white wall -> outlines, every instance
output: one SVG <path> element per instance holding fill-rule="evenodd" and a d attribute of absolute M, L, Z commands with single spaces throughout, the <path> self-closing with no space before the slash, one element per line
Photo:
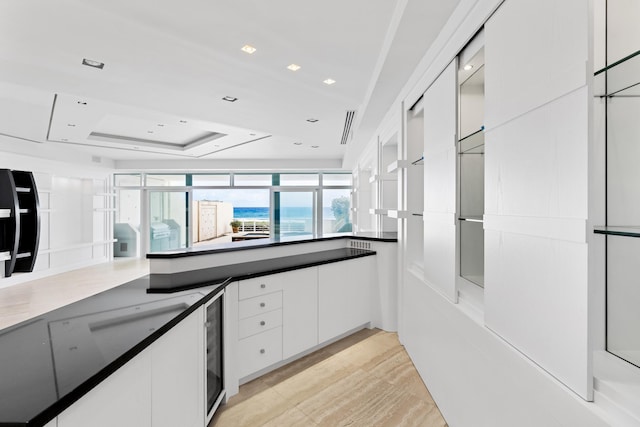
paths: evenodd
<path fill-rule="evenodd" d="M 40 200 L 41 214 L 41 235 L 36 264 L 32 273 L 16 273 L 7 278 L 0 278 L 1 287 L 100 262 L 107 262 L 111 257 L 113 243 L 95 243 L 110 240 L 112 225 L 111 214 L 108 210 L 113 203 L 113 197 L 96 194 L 107 194 L 111 186 L 111 169 L 91 161 L 91 155 L 76 154 L 68 156 L 69 161 L 57 160 L 69 154 L 62 151 L 55 154 L 45 147 L 41 150 L 33 150 L 45 144 L 22 142 L 16 146 L 16 141 L 0 136 L 0 149 L 12 149 L 8 151 L 0 151 L 0 168 L 30 171 L 34 173 Z M 50 155 L 52 159 L 43 158 Z"/>
<path fill-rule="evenodd" d="M 413 105 L 485 22 L 486 130 L 485 279 L 485 312 L 471 312 L 465 304 L 454 304 L 442 289 L 450 289 L 447 275 L 431 274 L 428 284 L 419 272 L 405 267 L 401 276 L 399 336 L 450 426 L 598 426 L 606 424 L 592 402 L 591 355 L 595 336 L 602 331 L 599 247 L 594 242 L 591 226 L 601 218 L 598 150 L 591 136 L 590 121 L 593 114 L 589 75 L 594 67 L 590 2 L 541 0 L 463 0 L 390 109 L 386 119 L 390 121 L 398 105 Z M 455 185 L 450 186 L 450 164 L 444 155 L 430 169 L 425 163 L 425 207 L 438 206 L 444 215 L 447 197 L 455 198 Z M 444 239 L 440 245 L 427 230 L 442 230 L 425 221 L 425 268 L 443 272 L 456 262 L 455 252 L 448 249 L 455 239 Z M 442 126 L 449 93 L 443 91 L 438 98 L 440 110 L 425 111 L 425 136 L 433 126 Z M 454 225 L 455 208 L 447 211 Z M 399 242 L 403 252 L 407 250 L 406 242 Z M 440 189 L 428 187 L 440 182 Z M 401 252 L 401 260 L 410 255 Z"/>

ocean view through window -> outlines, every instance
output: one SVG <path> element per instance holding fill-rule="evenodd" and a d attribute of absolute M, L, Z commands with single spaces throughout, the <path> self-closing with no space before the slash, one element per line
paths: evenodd
<path fill-rule="evenodd" d="M 127 221 L 127 229 L 134 231 L 135 246 L 141 249 L 137 256 L 144 256 L 149 251 L 172 250 L 197 246 L 265 238 L 342 233 L 352 232 L 350 211 L 351 173 L 222 173 L 217 172 L 194 174 L 183 173 L 169 174 L 157 174 L 131 173 L 114 175 L 116 193 L 131 194 L 135 186 L 140 198 L 123 197 L 116 210 L 129 213 L 115 216 Z M 132 218 L 131 212 L 146 212 L 148 217 Z M 129 176 L 139 176 L 143 185 L 133 183 Z M 176 192 L 187 195 L 181 199 L 170 195 Z M 159 194 L 166 194 L 166 200 L 159 205 Z M 121 252 L 122 256 L 136 256 L 131 252 Z M 116 224 L 116 229 L 123 229 L 123 224 Z M 153 218 L 149 215 L 151 207 L 153 212 Z"/>

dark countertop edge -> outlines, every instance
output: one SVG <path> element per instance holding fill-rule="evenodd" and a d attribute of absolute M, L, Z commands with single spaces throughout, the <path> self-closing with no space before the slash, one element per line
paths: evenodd
<path fill-rule="evenodd" d="M 322 237 L 287 241 L 272 241 L 256 243 L 251 245 L 240 245 L 236 247 L 226 247 L 187 251 L 175 252 L 162 252 L 148 253 L 146 256 L 147 259 L 170 259 L 195 256 L 247 250 L 298 244 L 341 239 L 366 240 L 370 241 L 391 242 L 398 242 L 397 237 L 379 237 L 364 235 L 355 235 L 346 235 Z"/>
<path fill-rule="evenodd" d="M 75 388 L 70 392 L 56 401 L 56 402 L 38 414 L 32 419 L 25 423 L 19 422 L 0 422 L 0 427 L 43 427 L 123 366 L 195 311 L 214 297 L 230 283 L 228 280 L 221 283 L 215 284 L 201 284 L 199 288 L 210 286 L 219 286 L 210 291 L 184 311 L 155 331 L 150 335 Z"/>
<path fill-rule="evenodd" d="M 376 255 L 376 251 L 368 251 L 362 250 L 361 252 L 354 254 L 347 255 L 325 260 L 309 262 L 290 266 L 250 273 L 240 276 L 230 276 L 225 281 L 225 286 L 231 282 L 239 280 L 245 280 L 258 277 L 306 268 L 359 258 L 363 257 Z M 195 283 L 186 286 L 178 287 L 154 288 L 148 288 L 146 293 L 155 294 L 166 294 L 208 286 L 206 283 Z M 246 263 L 249 264 L 253 262 L 251 261 Z"/>
<path fill-rule="evenodd" d="M 383 237 L 365 236 L 361 236 L 356 235 L 348 237 L 353 240 L 360 240 L 375 241 L 384 242 L 397 243 L 398 241 L 397 237 Z"/>

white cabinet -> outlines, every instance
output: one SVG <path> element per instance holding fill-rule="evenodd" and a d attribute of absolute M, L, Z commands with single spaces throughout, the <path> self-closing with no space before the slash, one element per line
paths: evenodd
<path fill-rule="evenodd" d="M 286 272 L 281 274 L 283 281 L 283 358 L 287 359 L 318 344 L 318 267 L 313 267 Z"/>
<path fill-rule="evenodd" d="M 311 348 L 318 344 L 318 301 L 317 297 L 318 281 L 318 267 L 311 267 L 240 281 L 238 294 L 238 377 L 243 378 Z"/>
<path fill-rule="evenodd" d="M 282 290 L 282 284 L 280 279 L 280 275 L 274 274 L 276 275 L 269 275 L 240 281 L 239 292 L 239 299 L 242 300 L 253 297 L 268 294 Z"/>
<path fill-rule="evenodd" d="M 277 327 L 241 340 L 238 345 L 238 371 L 240 378 L 245 377 L 261 370 L 282 360 L 282 327 Z"/>
<path fill-rule="evenodd" d="M 203 309 L 198 309 L 156 341 L 151 347 L 151 371 L 152 419 L 153 427 L 198 427 L 203 426 L 205 413 L 204 406 L 204 328 Z"/>
<path fill-rule="evenodd" d="M 260 295 L 256 297 L 245 299 L 240 298 L 239 307 L 239 318 L 242 319 L 258 315 L 267 313 L 282 307 L 282 292 L 278 291 L 270 294 Z M 242 289 L 243 281 L 239 289 Z"/>
<path fill-rule="evenodd" d="M 251 279 L 238 281 L 237 295 L 232 285 L 228 288 L 229 294 L 235 296 L 235 303 L 227 299 L 228 322 L 234 322 L 236 326 L 227 328 L 233 340 L 227 347 L 227 358 L 233 360 L 232 366 L 227 367 L 227 375 L 231 383 L 246 381 L 272 368 L 346 332 L 368 324 L 372 321 L 371 275 L 375 268 L 375 257 L 363 257 L 318 266 L 303 268 Z M 233 385 L 226 384 L 229 397 L 237 392 Z"/>
<path fill-rule="evenodd" d="M 250 375 L 282 360 L 282 290 L 281 275 L 271 275 L 240 281 L 238 287 L 238 335 L 238 366 L 237 371 L 240 378 Z"/>
<path fill-rule="evenodd" d="M 87 394 L 58 416 L 58 427 L 111 427 L 115 426 L 124 427 L 139 427 L 152 426 L 151 411 L 149 410 L 151 405 L 151 349 L 149 347 L 107 378 Z"/>
<path fill-rule="evenodd" d="M 168 426 L 200 427 L 204 425 L 205 412 L 204 405 L 204 330 L 203 309 L 199 308 L 173 328 L 111 375 L 58 416 L 57 427 L 115 427 L 157 427 Z"/>
<path fill-rule="evenodd" d="M 319 321 L 319 342 L 324 342 L 357 327 L 367 324 L 371 320 L 370 299 L 370 273 L 375 269 L 374 257 L 364 257 L 345 261 L 332 263 L 319 266 L 319 289 L 318 293 Z"/>

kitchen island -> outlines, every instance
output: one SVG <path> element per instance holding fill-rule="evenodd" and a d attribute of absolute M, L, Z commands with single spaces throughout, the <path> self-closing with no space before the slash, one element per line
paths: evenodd
<path fill-rule="evenodd" d="M 110 416 L 125 416 L 125 425 L 143 425 L 154 418 L 153 426 L 159 425 L 162 411 L 172 410 L 165 402 L 146 401 L 144 396 L 151 393 L 154 375 L 163 373 L 161 367 L 150 368 L 171 348 L 164 341 L 172 340 L 183 343 L 174 359 L 185 357 L 204 365 L 204 344 L 202 340 L 203 306 L 223 289 L 230 291 L 231 296 L 225 299 L 225 343 L 230 342 L 225 352 L 234 351 L 241 339 L 256 337 L 259 331 L 250 329 L 239 332 L 247 323 L 237 312 L 241 300 L 262 295 L 238 295 L 239 289 L 247 289 L 252 280 L 282 278 L 289 274 L 316 272 L 314 278 L 324 274 L 322 282 L 336 282 L 335 274 L 344 275 L 345 271 L 327 267 L 322 274 L 317 269 L 375 255 L 374 251 L 345 246 L 341 247 L 266 260 L 253 260 L 203 269 L 186 270 L 145 276 L 15 325 L 0 330 L 0 413 L 0 426 L 74 426 L 73 416 L 66 416 L 78 407 L 87 406 L 93 395 L 97 396 L 119 375 L 125 385 L 138 375 L 141 368 L 148 380 L 134 380 L 122 393 L 134 391 L 133 400 L 144 400 L 131 407 L 107 410 Z M 297 299 L 304 297 L 291 281 L 285 281 L 282 303 L 276 310 L 266 311 L 272 319 L 282 310 L 281 319 L 275 321 L 284 332 L 287 349 L 269 364 L 228 366 L 231 359 L 226 358 L 225 371 L 230 394 L 238 387 L 241 372 L 247 377 L 312 349 L 349 331 L 352 326 L 361 327 L 370 323 L 371 317 L 368 276 L 364 275 L 359 289 L 365 289 L 367 297 L 360 297 L 363 317 L 353 320 L 347 316 L 344 325 L 327 324 L 322 338 L 309 341 L 304 331 L 289 331 L 284 320 L 296 306 Z M 204 425 L 204 398 L 201 390 L 185 394 L 200 396 L 196 406 L 202 414 L 197 416 L 193 425 Z M 316 300 L 316 312 L 335 310 L 325 302 L 336 298 L 329 298 L 322 304 Z M 154 292 L 152 281 L 164 278 L 164 291 Z M 186 372 L 186 376 L 194 379 L 205 371 L 197 367 Z M 134 376 L 122 374 L 133 365 L 138 367 Z M 186 325 L 191 329 L 199 328 L 199 332 L 187 332 Z M 197 389 L 199 380 L 187 386 Z M 141 418 L 128 414 L 127 409 L 137 413 Z M 175 398 L 185 393 L 178 388 Z M 288 322 L 289 328 L 297 324 L 295 320 Z M 364 265 L 362 270 L 370 269 L 372 263 Z M 120 417 L 112 422 L 123 422 Z M 120 400 L 112 399 L 114 405 Z M 190 338 L 185 341 L 185 332 Z"/>

